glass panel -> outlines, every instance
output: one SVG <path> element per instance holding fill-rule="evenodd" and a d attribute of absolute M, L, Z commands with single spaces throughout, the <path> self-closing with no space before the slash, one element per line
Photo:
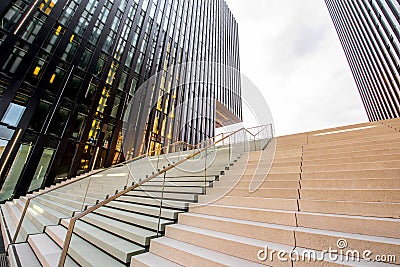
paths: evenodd
<path fill-rule="evenodd" d="M 54 153 L 54 149 L 50 149 L 46 148 L 43 152 L 42 156 L 39 162 L 38 166 L 36 170 L 28 191 L 33 191 L 39 189 L 42 185 L 45 175 L 50 164 L 52 157 Z"/>
<path fill-rule="evenodd" d="M 12 137 L 14 133 L 14 130 L 12 129 L 10 129 L 4 126 L 0 126 L 0 139 L 10 140 Z"/>
<path fill-rule="evenodd" d="M 8 143 L 8 141 L 6 140 L 0 139 L 0 157 L 1 157 Z"/>
<path fill-rule="evenodd" d="M 116 97 L 114 102 L 111 114 L 112 117 L 116 118 L 118 112 L 119 106 L 121 102 L 121 98 L 120 97 Z"/>
<path fill-rule="evenodd" d="M 18 124 L 26 108 L 26 107 L 11 103 L 8 108 L 6 112 L 1 121 L 2 122 L 11 126 L 12 126 L 16 127 Z"/>
<path fill-rule="evenodd" d="M 9 9 L 5 14 L 2 19 L 1 27 L 6 30 L 11 30 L 15 24 L 17 24 L 27 6 L 27 4 L 21 1 L 17 1 L 20 3 L 12 5 Z"/>
<path fill-rule="evenodd" d="M 86 70 L 90 62 L 92 56 L 92 52 L 90 50 L 86 49 L 85 50 L 85 51 L 80 61 L 79 66 L 81 68 L 84 70 Z"/>
<path fill-rule="evenodd" d="M 17 154 L 15 158 L 11 168 L 7 176 L 2 188 L 0 192 L 0 201 L 3 201 L 8 199 L 12 197 L 13 196 L 16 185 L 18 182 L 20 174 L 21 174 L 26 162 L 32 146 L 30 145 L 25 144 L 21 144 Z"/>
<path fill-rule="evenodd" d="M 66 73 L 65 70 L 61 69 L 62 68 L 57 67 L 55 71 L 52 75 L 49 81 L 48 86 L 48 90 L 49 90 L 53 93 L 57 93 L 61 88 L 62 83 Z"/>
<path fill-rule="evenodd" d="M 58 1 L 44 0 L 43 0 L 39 7 L 41 11 L 47 14 L 48 15 L 50 14 L 53 8 L 57 2 Z"/>
<path fill-rule="evenodd" d="M 24 49 L 19 48 L 17 43 L 14 49 L 5 62 L 2 68 L 3 70 L 12 74 L 15 73 L 20 64 L 22 60 L 26 54 L 27 47 L 25 45 Z"/>
<path fill-rule="evenodd" d="M 64 92 L 64 96 L 69 98 L 72 100 L 74 100 L 77 96 L 79 92 L 80 87 L 82 83 L 82 79 L 79 77 L 74 75 L 72 79 L 70 79 L 66 87 Z"/>
<path fill-rule="evenodd" d="M 32 43 L 35 39 L 36 37 L 43 25 L 43 22 L 36 18 L 33 18 L 31 22 L 29 24 L 22 36 L 22 38 L 28 42 Z"/>
<path fill-rule="evenodd" d="M 49 129 L 49 133 L 53 134 L 57 136 L 62 136 L 65 127 L 68 120 L 68 118 L 70 111 L 64 108 L 60 108 L 54 115 Z"/>
<path fill-rule="evenodd" d="M 38 132 L 40 132 L 46 119 L 49 109 L 50 105 L 49 103 L 42 101 L 41 101 L 35 112 L 33 116 L 35 119 L 31 120 L 29 127 L 30 128 Z"/>
<path fill-rule="evenodd" d="M 47 52 L 52 53 L 53 53 L 59 42 L 61 38 L 65 31 L 65 29 L 60 25 L 58 25 L 58 26 L 54 28 L 52 33 L 49 35 L 48 40 L 43 44 L 45 44 L 43 47 Z"/>
<path fill-rule="evenodd" d="M 84 114 L 81 114 L 79 113 L 76 120 L 74 127 L 74 129 L 72 135 L 73 138 L 77 138 L 79 137 L 81 132 L 83 129 L 83 127 L 86 117 Z"/>

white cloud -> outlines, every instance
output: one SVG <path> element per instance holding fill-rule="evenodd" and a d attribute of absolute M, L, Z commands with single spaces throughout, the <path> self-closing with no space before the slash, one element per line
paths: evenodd
<path fill-rule="evenodd" d="M 239 24 L 241 67 L 242 73 L 252 79 L 266 98 L 273 114 L 277 133 L 279 135 L 301 132 L 367 121 L 367 117 L 341 46 L 324 2 L 320 0 L 309 0 L 305 1 L 293 0 L 226 0 Z"/>

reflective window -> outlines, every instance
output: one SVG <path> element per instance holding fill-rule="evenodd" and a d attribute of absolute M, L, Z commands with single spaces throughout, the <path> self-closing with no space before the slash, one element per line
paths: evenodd
<path fill-rule="evenodd" d="M 55 151 L 54 149 L 45 148 L 39 162 L 32 180 L 28 191 L 34 191 L 41 188 L 46 173 L 51 162 L 51 160 Z"/>
<path fill-rule="evenodd" d="M 13 195 L 20 176 L 27 160 L 32 147 L 30 144 L 21 144 L 19 148 L 18 152 L 8 173 L 5 181 L 1 189 L 0 194 L 0 201 L 3 201 L 8 199 L 12 197 Z"/>
<path fill-rule="evenodd" d="M 5 12 L 5 14 L 2 19 L 2 23 L 0 24 L 3 29 L 11 31 L 13 29 L 14 25 L 16 25 L 22 16 L 22 15 L 26 10 L 29 4 L 25 1 L 17 1 L 12 5 L 11 5 L 9 9 Z"/>
<path fill-rule="evenodd" d="M 42 100 L 41 100 L 33 116 L 34 119 L 31 120 L 29 126 L 29 128 L 38 132 L 40 132 L 42 128 L 48 114 L 49 108 L 50 108 L 50 104 L 49 103 Z"/>
<path fill-rule="evenodd" d="M 51 122 L 50 125 L 48 132 L 55 135 L 59 137 L 61 137 L 64 131 L 66 125 L 68 121 L 68 119 L 70 112 L 68 109 L 64 108 L 59 108 L 55 113 Z"/>
<path fill-rule="evenodd" d="M 32 43 L 35 39 L 38 33 L 42 27 L 44 23 L 44 22 L 35 17 L 29 22 L 29 24 L 24 32 L 22 36 L 22 38 L 28 42 Z"/>
<path fill-rule="evenodd" d="M 13 103 L 11 103 L 8 108 L 1 121 L 2 122 L 9 125 L 10 126 L 14 126 L 14 127 L 18 126 L 18 124 L 26 108 L 26 107 Z"/>
<path fill-rule="evenodd" d="M 4 71 L 12 74 L 15 73 L 25 55 L 28 48 L 27 46 L 19 47 L 21 43 L 17 42 L 13 50 L 7 59 L 2 67 L 3 72 Z"/>

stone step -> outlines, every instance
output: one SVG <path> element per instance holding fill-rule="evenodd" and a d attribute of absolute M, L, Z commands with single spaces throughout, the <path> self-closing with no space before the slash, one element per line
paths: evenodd
<path fill-rule="evenodd" d="M 163 199 L 177 201 L 196 202 L 198 198 L 198 195 L 196 194 L 175 193 L 169 193 L 167 192 L 163 194 Z M 138 190 L 134 190 L 124 195 L 126 196 L 143 197 L 156 198 L 161 199 L 162 193 L 160 192 L 153 192 Z"/>
<path fill-rule="evenodd" d="M 245 207 L 265 209 L 270 209 L 294 211 L 298 210 L 297 199 L 281 199 L 271 198 L 249 197 L 229 196 L 225 196 L 215 199 L 215 197 L 210 195 L 203 195 L 199 197 L 199 204 L 212 204 L 224 206 L 230 206 Z"/>
<path fill-rule="evenodd" d="M 154 266 L 173 267 L 184 267 L 171 261 L 167 260 L 152 253 L 145 253 L 132 257 L 131 262 L 131 267 L 149 267 Z"/>
<path fill-rule="evenodd" d="M 126 266 L 123 264 L 90 243 L 73 233 L 68 250 L 68 256 L 74 260 L 78 265 L 83 266 Z M 64 244 L 63 239 L 64 241 L 67 233 L 67 229 L 62 226 L 57 226 L 49 229 L 48 232 L 49 236 L 45 235 L 58 249 L 57 251 L 60 256 L 61 254 L 61 249 L 59 246 Z M 55 242 L 50 239 L 56 240 L 59 242 L 57 247 Z"/>
<path fill-rule="evenodd" d="M 113 218 L 136 225 L 149 229 L 155 230 L 160 229 L 161 232 L 163 232 L 165 228 L 165 225 L 173 223 L 173 220 L 160 219 L 160 226 L 158 217 L 153 217 L 120 210 L 115 209 L 107 207 L 102 207 L 96 210 L 96 214 L 98 214 L 112 218 Z"/>
<path fill-rule="evenodd" d="M 50 237 L 45 234 L 38 234 L 34 235 L 30 235 L 28 239 L 28 243 L 42 266 L 47 267 L 54 267 L 58 266 L 61 255 L 62 250 Z M 66 261 L 64 266 L 68 266 L 75 267 L 79 266 L 69 257 L 67 257 Z M 26 266 L 31 266 L 30 263 Z"/>
<path fill-rule="evenodd" d="M 23 266 L 36 267 L 40 267 L 42 266 L 39 261 L 32 249 L 29 245 L 28 243 L 18 243 L 20 244 L 15 244 L 10 246 L 8 250 L 9 259 L 11 267 Z"/>
<path fill-rule="evenodd" d="M 299 152 L 287 152 L 283 150 L 278 149 L 275 151 L 274 158 L 278 159 L 282 158 L 286 158 L 301 157 L 302 153 L 301 151 Z"/>
<path fill-rule="evenodd" d="M 297 156 L 293 157 L 279 158 L 274 158 L 273 161 L 274 164 L 282 164 L 296 162 L 301 162 L 302 158 L 301 156 Z"/>
<path fill-rule="evenodd" d="M 380 169 L 389 169 L 400 168 L 400 161 L 381 161 L 379 162 L 372 162 L 358 163 L 344 164 L 316 165 L 312 166 L 304 164 L 301 168 L 303 172 L 308 172 L 329 171 L 352 170 L 356 170 L 375 169 L 375 170 Z"/>
<path fill-rule="evenodd" d="M 367 156 L 347 157 L 328 159 L 318 159 L 310 160 L 304 159 L 303 164 L 305 166 L 323 165 L 342 164 L 360 163 L 371 162 L 390 161 L 394 160 L 399 161 L 400 159 L 400 153 L 395 153 L 397 154 L 375 155 Z"/>
<path fill-rule="evenodd" d="M 274 210 L 244 207 L 229 206 L 215 205 L 215 204 L 204 206 L 195 206 L 191 204 L 189 210 L 190 212 L 208 215 L 218 216 L 237 219 L 241 219 L 245 220 L 250 218 L 254 221 L 258 222 L 262 222 L 274 224 L 278 224 L 290 226 L 295 226 L 296 224 L 295 212 L 290 211 L 278 210 Z"/>
<path fill-rule="evenodd" d="M 19 199 L 14 199 L 13 202 L 20 210 L 23 210 L 25 206 L 26 202 L 26 200 L 21 198 Z"/>
<path fill-rule="evenodd" d="M 204 189 L 203 187 L 180 187 L 171 185 L 169 186 L 164 186 L 164 188 L 161 186 L 149 186 L 144 184 L 136 189 L 137 190 L 142 190 L 148 192 L 162 192 L 162 191 L 170 193 L 178 193 L 197 194 L 203 194 L 205 190 Z"/>
<path fill-rule="evenodd" d="M 362 202 L 340 201 L 332 201 L 310 200 L 299 200 L 299 207 L 300 211 L 309 212 L 329 214 L 351 215 L 362 216 L 376 217 L 385 218 L 391 218 L 400 219 L 400 203 L 396 203 Z"/>
<path fill-rule="evenodd" d="M 373 137 L 362 137 L 355 135 L 350 136 L 352 137 L 346 138 L 343 137 L 339 138 L 327 138 L 326 136 L 323 138 L 318 138 L 310 139 L 306 147 L 311 148 L 326 147 L 327 143 L 331 146 L 342 145 L 346 145 L 351 146 L 359 144 L 365 144 L 380 143 L 387 143 L 394 142 L 398 141 L 398 133 L 394 132 L 388 132 L 388 133 Z"/>
<path fill-rule="evenodd" d="M 376 142 L 370 143 L 372 142 L 361 143 L 349 146 L 350 145 L 345 144 L 332 146 L 327 145 L 329 146 L 314 148 L 310 148 L 306 146 L 305 147 L 303 151 L 303 152 L 307 154 L 318 153 L 327 153 L 329 154 L 334 153 L 338 153 L 348 151 L 357 151 L 376 150 L 396 147 L 400 147 L 400 141 L 395 139 L 389 142 L 385 141 L 381 142 Z"/>
<path fill-rule="evenodd" d="M 272 164 L 273 167 L 300 167 L 300 160 L 298 161 L 293 161 L 281 162 L 277 162 L 274 160 Z"/>
<path fill-rule="evenodd" d="M 290 180 L 287 181 L 283 180 L 270 180 L 266 179 L 260 181 L 260 187 L 263 188 L 279 188 L 294 189 L 298 189 L 300 186 L 300 181 Z M 234 187 L 241 188 L 248 188 L 251 183 L 254 180 L 250 179 L 242 179 L 236 183 Z M 214 188 L 223 187 L 232 185 L 231 181 L 222 177 L 220 181 L 214 183 Z"/>
<path fill-rule="evenodd" d="M 373 178 L 395 178 L 400 177 L 400 169 L 385 169 L 381 170 L 371 169 L 367 169 L 363 170 L 339 171 L 331 171 L 309 172 L 302 172 L 302 179 L 306 180 L 307 179 L 325 179 L 329 178 L 340 179 L 344 179 L 348 178 L 350 179 Z"/>
<path fill-rule="evenodd" d="M 129 263 L 132 256 L 141 253 L 145 252 L 145 248 L 141 246 L 135 244 L 115 235 L 102 230 L 83 221 L 78 220 L 75 224 L 74 229 L 74 233 L 89 242 L 93 245 L 100 248 L 124 263 Z M 59 226 L 55 227 L 62 227 L 66 231 L 65 227 Z"/>
<path fill-rule="evenodd" d="M 234 163 L 233 166 L 234 167 L 239 166 L 237 167 L 246 166 L 271 166 L 271 162 L 273 167 L 274 163 L 275 165 L 275 160 L 274 162 L 275 157 L 271 156 L 267 157 L 264 157 L 244 158 L 239 161 Z M 297 161 L 292 161 L 284 162 L 284 167 L 298 166 L 300 161 L 295 160 Z M 297 156 L 296 157 L 296 158 L 300 158 L 301 155 Z"/>
<path fill-rule="evenodd" d="M 285 251 L 289 254 L 293 250 L 294 246 L 289 246 L 267 242 L 262 240 L 244 237 L 201 228 L 178 224 L 168 226 L 166 230 L 166 237 L 193 245 L 199 249 L 204 248 L 227 255 L 249 261 L 249 262 L 261 264 L 262 262 L 257 259 L 257 252 L 265 246 L 272 250 L 279 251 Z M 291 261 L 283 262 L 266 261 L 266 264 L 272 264 L 275 266 L 292 266 Z"/>
<path fill-rule="evenodd" d="M 72 207 L 77 207 L 75 208 L 81 209 L 84 203 L 85 204 L 90 205 L 94 205 L 98 200 L 100 201 L 106 198 L 103 195 L 103 198 L 97 198 L 99 197 L 94 198 L 86 196 L 86 198 L 84 194 L 80 195 L 76 195 L 80 193 L 71 191 L 66 192 L 62 192 L 56 191 L 44 195 L 41 197 L 46 198 L 52 200 L 58 200 L 56 201 L 60 203 L 63 203 Z M 58 201 L 60 199 L 65 200 L 63 201 Z"/>
<path fill-rule="evenodd" d="M 215 180 L 211 181 L 208 181 L 204 179 L 202 180 L 198 179 L 200 180 L 194 181 L 187 181 L 171 180 L 167 180 L 165 181 L 164 186 L 169 187 L 174 187 L 172 186 L 181 187 L 208 187 L 213 184 L 211 183 Z M 146 186 L 154 187 L 158 187 L 163 186 L 163 181 L 150 181 L 142 185 L 142 187 L 148 187 Z"/>
<path fill-rule="evenodd" d="M 340 201 L 345 201 L 368 202 L 379 202 L 400 203 L 400 189 L 393 189 L 395 190 L 387 189 L 325 189 L 300 189 L 300 199 L 311 200 L 317 200 Z"/>
<path fill-rule="evenodd" d="M 178 218 L 178 214 L 182 212 L 181 210 L 176 210 L 164 208 L 160 210 L 160 207 L 155 207 L 138 204 L 128 203 L 120 201 L 112 201 L 106 205 L 110 207 L 117 209 L 134 212 L 152 216 L 157 216 L 158 218 L 159 214 L 162 218 L 165 218 L 171 220 L 175 220 Z"/>
<path fill-rule="evenodd" d="M 49 200 L 43 197 L 39 197 L 34 199 L 34 201 L 39 203 L 42 205 L 47 209 L 47 207 L 59 212 L 68 217 L 72 217 L 74 213 L 75 212 L 79 210 L 80 212 L 81 208 L 81 206 L 79 209 L 71 207 L 62 203 L 57 202 L 53 200 Z"/>
<path fill-rule="evenodd" d="M 161 203 L 160 199 L 144 197 L 137 197 L 124 195 L 116 199 L 117 200 L 126 202 L 152 206 L 159 207 Z M 189 206 L 189 203 L 184 201 L 177 201 L 167 200 L 163 199 L 162 203 L 162 207 L 169 208 L 171 208 L 181 210 L 187 210 Z"/>
<path fill-rule="evenodd" d="M 83 217 L 82 216 L 82 221 L 89 223 L 99 228 L 107 231 L 143 246 L 148 246 L 150 243 L 150 239 L 156 236 L 156 232 L 152 231 L 126 223 L 110 218 L 93 213 L 91 213 Z M 63 225 L 67 226 L 68 224 Z"/>
<path fill-rule="evenodd" d="M 50 225 L 54 225 L 59 223 L 60 219 L 68 217 L 68 216 L 49 207 L 42 204 L 41 204 L 35 200 L 32 200 L 28 208 L 26 216 L 30 218 L 37 218 L 39 223 L 40 220 L 40 225 L 39 229 L 44 229 L 45 226 Z"/>
<path fill-rule="evenodd" d="M 250 192 L 248 187 L 244 188 L 239 187 L 235 187 L 229 191 L 230 188 L 219 187 L 215 187 L 207 190 L 210 195 L 221 195 L 227 191 L 229 196 L 255 197 L 272 198 L 297 199 L 298 199 L 299 195 L 298 190 L 296 189 L 268 188 L 259 188 L 254 192 Z"/>
<path fill-rule="evenodd" d="M 334 179 L 312 180 L 300 180 L 301 188 L 304 189 L 342 189 L 340 188 L 347 189 L 400 189 L 400 178 L 391 178 L 387 179 L 381 178 L 383 179 Z"/>
<path fill-rule="evenodd" d="M 308 152 L 315 151 L 325 150 L 341 148 L 356 147 L 354 148 L 361 147 L 377 146 L 381 146 L 385 147 L 389 144 L 393 144 L 397 145 L 399 142 L 398 137 L 394 136 L 394 138 L 392 137 L 388 139 L 378 140 L 373 141 L 369 140 L 355 140 L 359 142 L 354 142 L 350 147 L 349 144 L 345 142 L 341 143 L 330 143 L 332 142 L 321 143 L 320 145 L 312 144 L 312 143 L 304 145 L 304 152 Z"/>
<path fill-rule="evenodd" d="M 329 248 L 338 249 L 337 244 L 338 240 L 342 239 L 346 240 L 348 246 L 342 250 L 346 251 L 346 249 L 356 250 L 361 253 L 367 249 L 371 251 L 376 255 L 399 255 L 400 251 L 400 239 L 391 238 L 387 238 L 372 236 L 338 232 L 305 228 L 298 227 L 295 234 L 296 238 L 296 244 L 298 247 L 307 248 L 318 250 L 322 248 Z M 400 264 L 400 259 L 397 259 L 396 264 Z"/>
<path fill-rule="evenodd" d="M 323 154 L 325 153 L 317 154 L 312 154 L 308 153 L 303 155 L 303 159 L 306 161 L 312 160 L 331 159 L 350 157 L 363 157 L 368 156 L 397 154 L 399 150 L 397 149 L 383 149 L 381 150 L 373 150 L 359 151 L 345 152 L 335 153 L 327 154 L 329 153 Z"/>
<path fill-rule="evenodd" d="M 88 198 L 83 201 L 79 201 L 70 199 L 68 196 L 64 197 L 61 197 L 50 194 L 46 194 L 42 196 L 41 197 L 41 198 L 60 204 L 61 204 L 74 210 L 82 210 L 84 207 L 84 205 L 91 206 L 95 204 L 97 200 L 95 199 L 90 199 Z"/>
<path fill-rule="evenodd" d="M 271 173 L 276 173 L 291 172 L 293 173 L 300 172 L 300 166 L 283 167 L 279 167 L 273 166 L 269 169 Z M 249 168 L 253 169 L 255 168 L 251 167 Z M 259 169 L 261 169 L 260 167 Z M 268 169 L 267 170 L 268 172 Z"/>
<path fill-rule="evenodd" d="M 183 242 L 165 237 L 161 237 L 152 241 L 150 248 L 150 252 L 161 257 L 181 265 L 186 266 L 258 266 L 260 267 L 264 265 L 255 263 L 208 249 L 196 246 Z"/>
<path fill-rule="evenodd" d="M 186 213 L 180 214 L 178 224 L 183 225 L 201 228 L 229 234 L 238 235 L 244 237 L 263 240 L 267 242 L 272 242 L 292 246 L 296 245 L 294 235 L 295 227 L 264 223 L 252 221 L 251 218 L 244 220 L 201 214 L 191 213 Z"/>
<path fill-rule="evenodd" d="M 64 188 L 57 190 L 57 192 L 52 192 L 52 194 L 62 194 L 73 195 L 77 196 L 78 199 L 74 199 L 77 200 L 82 199 L 82 201 L 86 198 L 98 199 L 102 199 L 104 200 L 108 194 L 107 193 L 97 192 L 86 192 L 86 190 L 75 190 L 72 188 Z M 113 192 L 109 194 L 114 196 L 115 192 Z"/>
<path fill-rule="evenodd" d="M 217 176 L 193 176 L 186 175 L 184 176 L 175 176 L 177 177 L 166 176 L 165 181 L 171 182 L 175 182 L 179 183 L 184 182 L 203 182 L 204 184 L 204 181 L 211 182 L 217 180 Z M 153 178 L 149 183 L 157 182 L 161 182 L 163 181 L 163 177 L 155 177 L 157 178 Z"/>
<path fill-rule="evenodd" d="M 6 221 L 7 225 L 10 229 L 11 226 L 12 231 L 9 231 L 13 238 L 14 237 L 16 229 L 20 221 L 22 213 L 22 211 L 19 206 L 16 205 L 11 202 L 7 202 L 5 205 L 7 209 L 8 213 L 11 217 L 13 221 L 8 221 L 6 217 Z M 18 235 L 16 241 L 19 242 L 23 242 L 27 240 L 28 234 L 32 234 L 41 233 L 42 231 L 35 223 L 28 219 L 24 218 Z M 28 215 L 27 213 L 26 216 Z"/>
<path fill-rule="evenodd" d="M 241 175 L 240 173 L 235 175 L 236 176 L 242 180 L 246 180 L 251 181 L 251 180 L 262 181 L 267 181 L 265 180 L 272 181 L 280 181 L 284 180 L 285 181 L 299 181 L 300 179 L 300 173 L 271 173 L 255 174 L 251 174 Z M 225 179 L 221 177 L 220 181 Z M 230 176 L 225 176 L 228 177 Z"/>
<path fill-rule="evenodd" d="M 12 218 L 13 225 L 18 225 L 19 222 L 22 214 L 22 209 L 18 206 L 10 201 L 9 201 L 5 203 L 4 206 L 10 216 L 11 220 Z"/>
<path fill-rule="evenodd" d="M 300 227 L 309 228 L 332 231 L 337 231 L 349 233 L 392 238 L 400 238 L 400 232 L 397 230 L 400 229 L 400 220 L 396 219 L 371 217 L 330 214 L 315 213 L 309 212 L 297 212 L 297 225 Z"/>
<path fill-rule="evenodd" d="M 0 212 L 1 210 L 0 223 L 1 231 L 3 239 L 4 246 L 7 247 L 11 242 L 16 230 L 16 226 L 13 222 L 13 220 L 10 215 L 5 206 L 5 204 L 0 204 Z"/>

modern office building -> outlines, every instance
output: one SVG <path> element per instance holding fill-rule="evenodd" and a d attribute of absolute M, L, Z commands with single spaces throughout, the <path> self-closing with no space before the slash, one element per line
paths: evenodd
<path fill-rule="evenodd" d="M 347 1 L 325 0 L 346 55 L 370 121 L 400 117 L 400 0 L 365 0 Z"/>
<path fill-rule="evenodd" d="M 178 141 L 183 141 L 194 144 L 214 135 L 215 127 L 240 121 L 242 115 L 240 75 L 221 65 L 240 70 L 237 24 L 224 0 L 65 0 L 2 0 L 0 4 L 1 23 L 0 28 L 0 155 L 0 202 L 53 183 L 56 177 L 68 177 L 97 168 L 109 166 Z M 128 131 L 131 138 L 126 151 L 122 151 L 124 136 L 123 124 L 128 120 L 131 127 Z M 156 82 L 144 90 L 144 95 L 135 95 L 138 88 L 157 72 Z M 200 62 L 181 69 L 169 67 L 186 62 Z M 175 112 L 174 107 L 184 105 L 182 112 Z M 215 68 L 204 62 L 214 62 L 220 64 Z"/>

